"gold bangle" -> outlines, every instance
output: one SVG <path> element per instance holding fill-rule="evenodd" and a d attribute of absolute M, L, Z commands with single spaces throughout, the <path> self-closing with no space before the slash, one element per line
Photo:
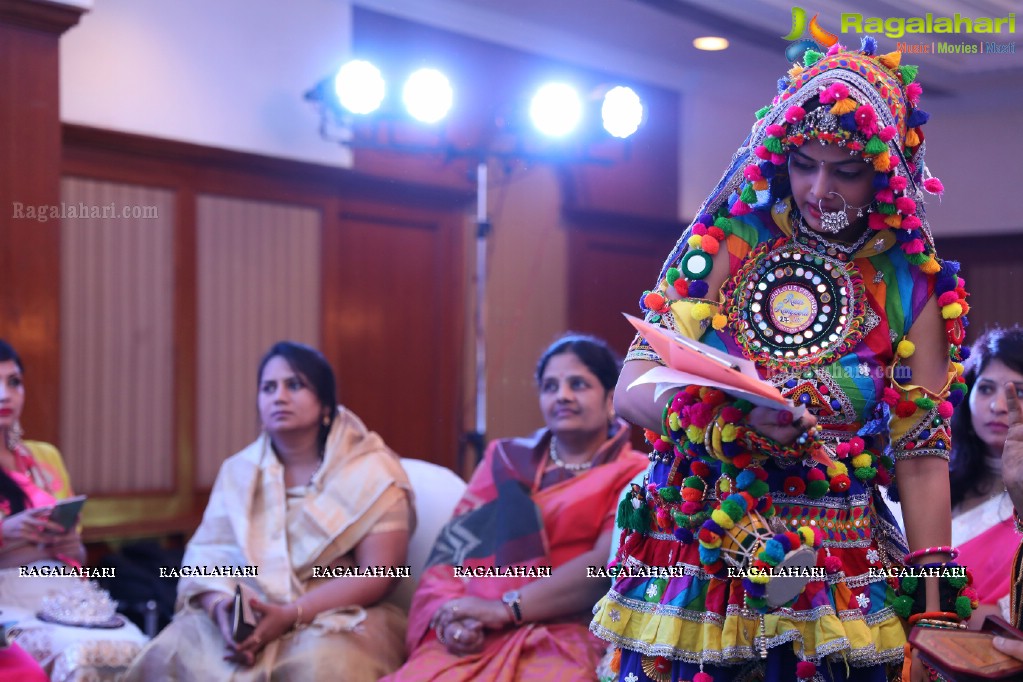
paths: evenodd
<path fill-rule="evenodd" d="M 300 604 L 296 601 L 293 603 L 296 609 L 296 616 L 295 621 L 292 627 L 293 630 L 298 628 L 302 626 L 303 610 Z"/>

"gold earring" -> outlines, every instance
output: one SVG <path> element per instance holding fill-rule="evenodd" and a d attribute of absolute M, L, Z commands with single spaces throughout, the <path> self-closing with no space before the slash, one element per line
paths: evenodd
<path fill-rule="evenodd" d="M 330 423 L 330 416 L 329 414 L 325 414 L 322 421 L 323 426 L 328 426 Z"/>
<path fill-rule="evenodd" d="M 21 444 L 22 440 L 23 432 L 20 422 L 16 421 L 7 432 L 6 437 L 6 444 L 9 451 L 13 453 L 17 447 Z"/>

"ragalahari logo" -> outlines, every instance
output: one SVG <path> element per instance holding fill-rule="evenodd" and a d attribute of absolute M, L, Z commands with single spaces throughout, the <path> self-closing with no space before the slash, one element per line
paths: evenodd
<path fill-rule="evenodd" d="M 818 22 L 818 17 L 816 13 L 807 23 L 807 11 L 800 7 L 794 5 L 791 10 L 792 16 L 792 24 L 790 32 L 781 38 L 793 42 L 786 50 L 786 58 L 791 62 L 799 61 L 806 49 L 827 49 L 838 42 L 838 36 L 822 28 Z M 803 38 L 806 34 L 810 38 Z"/>

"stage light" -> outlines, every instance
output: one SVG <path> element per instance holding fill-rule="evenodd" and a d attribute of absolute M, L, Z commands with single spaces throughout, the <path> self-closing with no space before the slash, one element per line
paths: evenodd
<path fill-rule="evenodd" d="M 362 115 L 372 113 L 379 108 L 384 98 L 386 89 L 384 80 L 379 69 L 369 62 L 362 60 L 352 60 L 341 66 L 335 77 L 334 86 L 339 103 L 346 109 L 353 113 Z"/>
<path fill-rule="evenodd" d="M 437 70 L 429 68 L 424 68 L 416 71 L 408 78 L 403 90 L 403 101 L 409 114 L 414 118 L 425 123 L 436 123 L 445 117 L 451 108 L 453 99 L 453 92 L 447 77 Z"/>
<path fill-rule="evenodd" d="M 564 83 L 550 83 L 541 87 L 534 96 L 530 108 L 530 116 L 534 124 L 541 133 L 553 137 L 558 137 L 566 135 L 574 130 L 581 120 L 582 114 L 582 105 L 580 96 L 572 87 Z"/>
<path fill-rule="evenodd" d="M 693 39 L 693 45 L 698 49 L 708 51 L 719 51 L 729 48 L 729 41 L 723 37 L 711 36 L 704 36 Z"/>
<path fill-rule="evenodd" d="M 615 137 L 624 139 L 635 133 L 638 129 L 643 120 L 644 108 L 639 96 L 630 88 L 622 86 L 616 86 L 605 94 L 601 110 L 601 114 L 604 127 L 607 132 Z"/>

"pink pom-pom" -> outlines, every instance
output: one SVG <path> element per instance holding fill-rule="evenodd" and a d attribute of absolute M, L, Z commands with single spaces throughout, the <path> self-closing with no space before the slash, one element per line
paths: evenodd
<path fill-rule="evenodd" d="M 845 47 L 837 42 L 829 48 L 826 54 L 828 57 L 834 56 L 845 49 Z"/>
<path fill-rule="evenodd" d="M 818 547 L 823 543 L 825 539 L 825 535 L 823 530 L 818 526 L 813 526 L 814 538 L 814 546 Z"/>
<path fill-rule="evenodd" d="M 835 101 L 835 96 L 834 92 L 830 86 L 821 89 L 818 99 L 821 104 L 833 104 Z"/>
<path fill-rule="evenodd" d="M 799 661 L 796 666 L 796 673 L 797 677 L 805 679 L 812 678 L 815 676 L 817 670 L 816 665 L 808 661 Z"/>
<path fill-rule="evenodd" d="M 745 203 L 738 199 L 732 206 L 730 211 L 733 216 L 738 216 L 745 215 L 751 213 L 751 209 L 749 205 Z"/>
<path fill-rule="evenodd" d="M 915 215 L 910 214 L 903 218 L 901 226 L 903 230 L 912 231 L 920 228 L 923 222 Z"/>
<path fill-rule="evenodd" d="M 955 303 L 959 301 L 959 295 L 954 291 L 947 291 L 938 297 L 938 305 L 942 307 Z"/>
<path fill-rule="evenodd" d="M 703 509 L 701 503 L 693 501 L 686 501 L 681 504 L 681 512 L 684 514 L 690 515 L 698 513 Z"/>
<path fill-rule="evenodd" d="M 904 215 L 911 215 L 915 213 L 917 206 L 915 201 L 908 197 L 903 196 L 898 198 L 894 202 L 897 210 Z"/>
<path fill-rule="evenodd" d="M 894 389 L 889 387 L 883 388 L 882 399 L 883 401 L 890 406 L 895 406 L 899 401 L 899 393 Z"/>
<path fill-rule="evenodd" d="M 857 127 L 864 135 L 871 136 L 877 134 L 877 116 L 875 111 L 872 106 L 868 104 L 864 104 L 857 108 L 854 115 Z"/>
<path fill-rule="evenodd" d="M 830 555 L 825 558 L 824 567 L 827 573 L 832 574 L 837 573 L 843 570 L 843 565 L 841 560 L 838 556 Z"/>
<path fill-rule="evenodd" d="M 696 674 L 693 678 L 693 682 L 714 682 L 713 677 L 709 674 L 705 672 L 701 671 Z"/>
<path fill-rule="evenodd" d="M 924 249 L 924 244 L 922 240 L 918 239 L 914 239 L 902 245 L 904 252 L 908 254 L 915 254 L 922 253 Z"/>
<path fill-rule="evenodd" d="M 878 133 L 878 137 L 885 143 L 889 142 L 894 139 L 897 134 L 897 130 L 895 126 L 889 125 L 882 129 Z"/>
<path fill-rule="evenodd" d="M 883 230 L 888 227 L 885 221 L 885 215 L 877 212 L 869 213 L 868 222 L 868 226 L 874 230 Z"/>
<path fill-rule="evenodd" d="M 783 165 L 787 162 L 787 158 L 784 154 L 780 154 L 772 153 L 770 159 L 774 165 L 779 166 Z"/>
<path fill-rule="evenodd" d="M 805 111 L 802 107 L 796 106 L 791 106 L 786 112 L 784 116 L 786 121 L 793 124 L 802 121 L 805 115 Z"/>
<path fill-rule="evenodd" d="M 878 191 L 875 195 L 875 199 L 879 202 L 884 203 L 894 203 L 894 194 L 892 190 L 887 188 Z"/>
<path fill-rule="evenodd" d="M 692 230 L 693 234 L 697 235 L 702 236 L 707 234 L 707 226 L 702 223 L 694 223 Z"/>
<path fill-rule="evenodd" d="M 830 88 L 836 101 L 849 97 L 849 88 L 843 82 L 838 82 L 831 85 Z"/>
<path fill-rule="evenodd" d="M 849 451 L 851 455 L 855 457 L 863 452 L 865 445 L 863 439 L 858 436 L 854 436 L 849 441 Z"/>
<path fill-rule="evenodd" d="M 938 412 L 940 416 L 944 419 L 951 418 L 954 408 L 951 402 L 947 401 L 942 401 L 938 406 Z"/>
<path fill-rule="evenodd" d="M 894 192 L 901 192 L 905 190 L 908 185 L 907 179 L 903 176 L 899 175 L 893 175 L 889 180 L 889 188 Z"/>
<path fill-rule="evenodd" d="M 919 99 L 923 92 L 922 86 L 917 82 L 912 82 L 905 88 L 906 99 L 914 106 L 918 105 Z"/>
<path fill-rule="evenodd" d="M 945 190 L 942 183 L 937 177 L 932 177 L 925 180 L 923 184 L 925 190 L 932 194 L 940 194 Z"/>
<path fill-rule="evenodd" d="M 784 126 L 777 124 L 773 124 L 766 127 L 765 131 L 767 135 L 779 138 L 785 137 L 786 129 Z"/>
<path fill-rule="evenodd" d="M 849 443 L 841 442 L 835 447 L 836 455 L 840 458 L 844 459 L 849 455 L 850 449 Z"/>
<path fill-rule="evenodd" d="M 751 182 L 755 182 L 763 179 L 759 166 L 752 164 L 745 167 L 743 173 L 745 178 Z"/>
<path fill-rule="evenodd" d="M 757 157 L 763 160 L 771 160 L 772 154 L 767 148 L 761 145 L 756 148 L 754 152 Z"/>

